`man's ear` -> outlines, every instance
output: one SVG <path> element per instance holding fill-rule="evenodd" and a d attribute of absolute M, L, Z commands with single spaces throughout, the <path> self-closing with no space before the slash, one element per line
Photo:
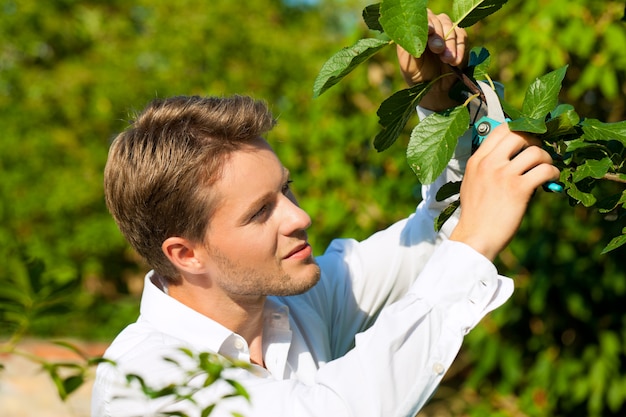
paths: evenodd
<path fill-rule="evenodd" d="M 194 274 L 197 274 L 205 272 L 205 264 L 202 257 L 202 253 L 204 249 L 201 244 L 193 243 L 184 238 L 178 237 L 169 237 L 162 244 L 162 250 L 165 255 L 173 264 L 179 270 Z"/>

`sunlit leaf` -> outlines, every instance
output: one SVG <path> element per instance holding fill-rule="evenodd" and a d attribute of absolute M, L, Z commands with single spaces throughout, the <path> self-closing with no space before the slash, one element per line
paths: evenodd
<path fill-rule="evenodd" d="M 494 13 L 502 7 L 508 0 L 455 0 L 452 6 L 452 20 L 460 27 L 468 27 Z"/>
<path fill-rule="evenodd" d="M 522 107 L 522 113 L 527 117 L 533 119 L 543 119 L 557 106 L 562 83 L 568 66 L 563 67 L 537 78 L 527 89 Z"/>
<path fill-rule="evenodd" d="M 626 244 L 626 228 L 625 228 L 623 229 L 622 230 L 622 235 L 616 237 L 612 239 L 602 251 L 603 254 L 607 253 L 625 244 Z"/>
<path fill-rule="evenodd" d="M 416 106 L 427 91 L 428 84 L 422 83 L 409 88 L 399 91 L 383 101 L 377 112 L 379 119 L 379 123 L 382 127 L 380 132 L 376 136 L 374 140 L 374 146 L 379 152 L 385 150 L 394 143 L 403 130 L 410 117 L 415 114 L 415 110 Z"/>
<path fill-rule="evenodd" d="M 578 138 L 578 139 L 567 141 L 567 145 L 565 151 L 568 153 L 579 152 L 589 154 L 591 153 L 591 151 L 603 153 L 607 154 L 607 148 L 603 144 L 586 141 L 582 138 Z"/>
<path fill-rule="evenodd" d="M 427 0 L 384 0 L 380 6 L 380 23 L 384 29 L 385 33 L 395 42 L 412 55 L 417 57 L 421 56 L 426 47 L 428 36 L 428 27 Z"/>
<path fill-rule="evenodd" d="M 469 114 L 465 106 L 458 106 L 447 114 L 433 113 L 423 120 L 413 129 L 407 149 L 407 159 L 411 168 L 422 184 L 431 184 L 442 173 L 454 153 L 458 139 L 468 128 L 470 121 Z"/>
<path fill-rule="evenodd" d="M 597 199 L 593 194 L 584 192 L 579 189 L 574 182 L 569 182 L 567 189 L 567 194 L 576 200 L 580 202 L 586 207 L 591 207 L 596 203 Z"/>
<path fill-rule="evenodd" d="M 344 48 L 332 56 L 322 67 L 314 83 L 314 97 L 317 97 L 344 78 L 360 64 L 368 59 L 384 47 L 390 44 L 390 41 L 372 38 L 358 40 L 353 46 Z"/>
<path fill-rule="evenodd" d="M 620 142 L 626 147 L 626 121 L 624 121 L 613 123 L 605 123 L 595 119 L 586 119 L 581 122 L 581 124 L 584 134 L 584 138 L 587 140 L 602 140 L 606 141 L 611 140 L 616 140 Z"/>
<path fill-rule="evenodd" d="M 598 179 L 603 177 L 610 169 L 612 167 L 612 163 L 611 159 L 607 157 L 601 160 L 588 159 L 580 166 L 574 171 L 572 175 L 572 179 L 574 182 L 578 182 L 585 178 L 589 177 Z"/>
<path fill-rule="evenodd" d="M 525 132 L 538 134 L 545 133 L 547 130 L 546 124 L 543 118 L 542 119 L 538 119 L 526 117 L 523 117 L 518 119 L 513 120 L 508 123 L 509 128 L 513 131 L 520 132 Z"/>

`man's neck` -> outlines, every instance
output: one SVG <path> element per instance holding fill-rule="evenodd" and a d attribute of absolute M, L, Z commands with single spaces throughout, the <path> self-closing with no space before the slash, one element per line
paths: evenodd
<path fill-rule="evenodd" d="M 193 286 L 188 284 L 173 285 L 168 288 L 169 295 L 180 302 L 215 321 L 244 338 L 249 346 L 251 362 L 264 367 L 262 352 L 262 335 L 263 335 L 265 296 L 234 296 L 215 292 L 213 288 L 206 288 Z"/>

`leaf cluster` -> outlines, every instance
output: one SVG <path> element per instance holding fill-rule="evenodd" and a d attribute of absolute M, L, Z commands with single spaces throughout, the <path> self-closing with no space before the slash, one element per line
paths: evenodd
<path fill-rule="evenodd" d="M 527 89 L 521 110 L 516 109 L 501 98 L 503 108 L 510 119 L 510 130 L 534 134 L 542 139 L 545 147 L 550 150 L 562 172 L 561 178 L 572 204 L 581 203 L 590 208 L 598 200 L 592 193 L 598 180 L 603 178 L 625 183 L 624 150 L 625 122 L 609 123 L 580 117 L 570 105 L 559 104 L 559 96 L 567 66 L 563 67 L 537 78 Z M 323 66 L 314 84 L 314 95 L 319 96 L 386 45 L 398 44 L 418 58 L 425 51 L 428 34 L 427 1 L 386 0 L 365 8 L 362 14 L 364 22 L 370 29 L 384 34 L 387 41 L 375 39 L 360 39 L 353 48 L 347 48 L 332 56 Z M 431 114 L 413 128 L 407 148 L 407 162 L 422 184 L 432 183 L 443 171 L 453 155 L 457 140 L 471 125 L 467 99 L 463 104 L 445 111 Z M 433 80 L 393 94 L 381 104 L 377 113 L 381 130 L 373 142 L 377 150 L 382 151 L 390 147 L 401 134 L 419 102 L 437 80 Z M 473 25 L 500 9 L 506 1 L 455 1 L 452 5 L 453 24 L 464 28 Z M 489 52 L 484 47 L 473 50 L 469 65 L 464 74 L 457 70 L 453 73 L 459 75 L 461 87 L 456 89 L 456 94 L 466 86 L 466 98 L 475 91 L 476 77 L 487 77 Z M 603 199 L 612 203 L 610 207 L 603 203 L 599 209 L 606 211 L 617 210 L 622 217 L 626 212 L 626 190 Z M 626 229 L 611 241 L 604 251 L 610 251 L 626 243 Z M 454 202 L 436 222 L 436 227 L 440 227 L 460 203 Z M 439 195 L 443 199 L 449 197 L 449 191 Z M 350 59 L 346 59 L 346 50 L 350 51 Z"/>
<path fill-rule="evenodd" d="M 126 380 L 129 385 L 137 384 L 145 397 L 152 400 L 159 399 L 167 400 L 157 413 L 158 416 L 166 416 L 189 417 L 188 412 L 176 410 L 178 404 L 189 403 L 196 407 L 201 417 L 207 417 L 211 415 L 216 407 L 220 402 L 230 398 L 240 397 L 249 402 L 250 397 L 246 389 L 237 381 L 224 375 L 225 370 L 233 368 L 246 368 L 250 366 L 243 362 L 236 362 L 228 360 L 221 356 L 213 353 L 205 352 L 196 353 L 186 348 L 178 349 L 192 363 L 191 367 L 172 357 L 165 357 L 163 360 L 172 364 L 184 372 L 185 376 L 182 381 L 159 387 L 152 386 L 146 382 L 144 378 L 137 374 L 126 374 Z M 226 382 L 231 388 L 231 392 L 223 394 L 213 402 L 207 405 L 198 403 L 196 394 L 202 390 L 219 381 Z M 233 417 L 239 417 L 238 413 L 233 413 Z"/>

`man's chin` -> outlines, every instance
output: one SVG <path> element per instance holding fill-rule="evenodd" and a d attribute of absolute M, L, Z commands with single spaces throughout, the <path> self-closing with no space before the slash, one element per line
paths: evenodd
<path fill-rule="evenodd" d="M 289 296 L 303 294 L 315 286 L 319 281 L 321 274 L 320 268 L 314 260 L 312 263 L 306 266 L 306 271 L 301 271 L 297 274 L 289 274 L 291 285 L 271 295 L 280 296 Z"/>

